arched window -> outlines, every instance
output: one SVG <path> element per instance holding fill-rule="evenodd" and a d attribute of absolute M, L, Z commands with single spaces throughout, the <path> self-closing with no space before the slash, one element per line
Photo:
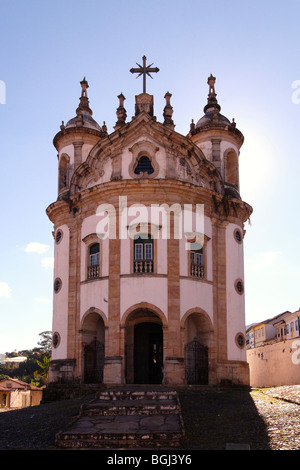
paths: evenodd
<path fill-rule="evenodd" d="M 149 158 L 147 156 L 143 156 L 139 158 L 138 163 L 134 171 L 135 174 L 146 173 L 150 175 L 150 174 L 154 173 L 154 169 Z"/>
<path fill-rule="evenodd" d="M 67 188 L 68 186 L 68 162 L 66 157 L 64 156 L 62 156 L 59 163 L 59 177 L 58 192 L 60 192 Z"/>
<path fill-rule="evenodd" d="M 87 274 L 88 279 L 92 279 L 97 278 L 100 276 L 100 268 L 99 270 L 100 262 L 100 244 L 98 243 L 93 243 L 89 248 L 88 270 L 88 276 Z"/>
<path fill-rule="evenodd" d="M 154 263 L 153 264 L 154 259 L 153 254 L 153 240 L 150 234 L 142 234 L 140 235 L 136 235 L 134 239 L 134 273 L 153 273 Z"/>
<path fill-rule="evenodd" d="M 232 150 L 231 150 L 226 154 L 225 165 L 225 177 L 226 183 L 228 183 L 232 185 L 237 189 L 239 188 L 239 176 L 238 161 L 238 157 L 236 153 Z"/>

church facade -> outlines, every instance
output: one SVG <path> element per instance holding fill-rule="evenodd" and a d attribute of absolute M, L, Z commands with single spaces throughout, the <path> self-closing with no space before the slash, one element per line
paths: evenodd
<path fill-rule="evenodd" d="M 234 123 L 221 114 L 215 91 L 215 77 L 208 78 L 209 92 L 203 115 L 196 124 L 192 121 L 188 135 L 177 133 L 172 117 L 171 94 L 166 92 L 162 123 L 154 116 L 154 97 L 145 91 L 135 97 L 135 114 L 128 123 L 123 94 L 118 95 L 117 121 L 112 132 L 108 133 L 105 123 L 101 126 L 93 119 L 87 92 L 88 84 L 85 78 L 81 83 L 81 96 L 75 117 L 62 126 L 53 141 L 58 154 L 58 198 L 46 209 L 53 226 L 55 252 L 53 298 L 53 342 L 49 381 L 115 384 L 160 383 L 168 385 L 201 384 L 215 385 L 225 383 L 249 385 L 249 369 L 246 361 L 243 247 L 245 227 L 253 209 L 241 199 L 239 191 L 239 154 L 244 138 Z M 144 62 L 144 82 L 149 72 Z"/>

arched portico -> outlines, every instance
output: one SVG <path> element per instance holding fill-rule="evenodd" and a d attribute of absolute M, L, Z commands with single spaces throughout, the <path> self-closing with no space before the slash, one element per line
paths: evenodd
<path fill-rule="evenodd" d="M 91 308 L 87 311 L 83 317 L 81 323 L 81 331 L 80 329 L 81 337 L 81 376 L 84 383 L 103 383 L 103 375 L 105 352 L 105 329 L 107 321 L 106 317 L 100 310 Z"/>

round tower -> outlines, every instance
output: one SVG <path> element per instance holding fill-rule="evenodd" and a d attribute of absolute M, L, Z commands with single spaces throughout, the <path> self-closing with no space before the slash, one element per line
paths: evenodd
<path fill-rule="evenodd" d="M 87 93 L 88 83 L 85 78 L 80 83 L 82 90 L 79 105 L 76 110 L 76 116 L 68 121 L 66 126 L 63 121 L 59 132 L 54 136 L 53 143 L 58 153 L 58 198 L 65 197 L 70 190 L 70 183 L 73 175 L 76 170 L 86 159 L 91 149 L 101 137 L 107 134 L 105 124 L 102 129 L 97 122 L 92 118 L 93 113 L 89 105 L 89 101 Z"/>
<path fill-rule="evenodd" d="M 220 172 L 224 181 L 225 188 L 225 192 L 239 198 L 239 159 L 240 149 L 244 140 L 243 134 L 237 129 L 234 119 L 230 123 L 229 119 L 220 113 L 221 107 L 217 100 L 217 95 L 215 91 L 215 84 L 216 78 L 211 74 L 207 82 L 209 86 L 209 92 L 207 102 L 203 110 L 204 114 L 195 125 L 192 120 L 189 136 L 194 143 L 202 150 L 206 158 L 213 163 Z"/>

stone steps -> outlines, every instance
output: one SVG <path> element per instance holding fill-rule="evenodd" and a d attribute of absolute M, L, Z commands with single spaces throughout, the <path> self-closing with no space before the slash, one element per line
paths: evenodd
<path fill-rule="evenodd" d="M 89 403 L 82 406 L 78 418 L 66 429 L 56 435 L 56 445 L 61 448 L 83 449 L 88 448 L 119 448 L 123 449 L 134 448 L 181 448 L 184 430 L 179 400 L 176 390 L 131 390 L 127 389 L 107 390 L 101 391 L 96 399 Z"/>

